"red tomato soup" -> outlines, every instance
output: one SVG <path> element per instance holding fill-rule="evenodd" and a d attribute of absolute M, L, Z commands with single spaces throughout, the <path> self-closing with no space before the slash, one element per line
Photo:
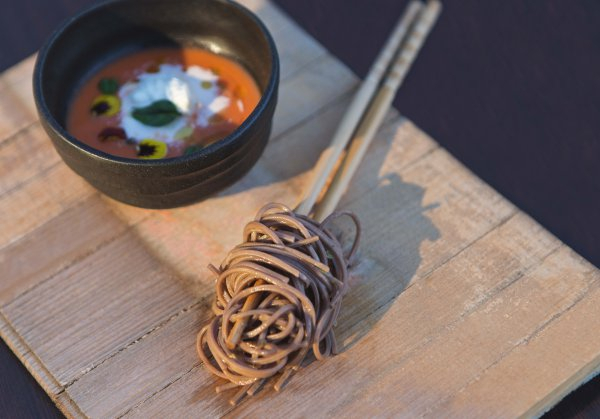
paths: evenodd
<path fill-rule="evenodd" d="M 236 62 L 203 49 L 191 48 L 157 48 L 142 51 L 122 58 L 108 65 L 86 82 L 70 104 L 67 120 L 67 130 L 76 138 L 94 148 L 113 155 L 130 158 L 152 159 L 169 158 L 192 153 L 226 136 L 236 129 L 251 113 L 260 99 L 260 90 L 251 75 Z"/>

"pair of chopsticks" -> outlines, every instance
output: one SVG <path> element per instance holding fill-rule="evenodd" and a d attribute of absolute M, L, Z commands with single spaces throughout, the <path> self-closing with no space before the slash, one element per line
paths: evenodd
<path fill-rule="evenodd" d="M 314 170 L 312 181 L 296 211 L 301 214 L 307 215 L 311 214 L 315 220 L 321 221 L 334 211 L 374 136 L 389 109 L 398 90 L 441 11 L 441 3 L 437 0 L 430 0 L 425 3 L 413 0 L 409 4 L 368 73 L 366 78 L 354 96 L 350 105 L 341 121 L 329 147 L 323 152 Z M 322 190 L 337 166 L 338 170 L 325 191 Z M 341 155 L 349 147 L 341 163 L 337 165 Z M 320 201 L 314 206 L 321 194 Z"/>

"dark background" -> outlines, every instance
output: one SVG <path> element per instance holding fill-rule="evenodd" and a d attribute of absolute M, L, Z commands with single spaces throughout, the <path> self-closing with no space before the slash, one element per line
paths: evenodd
<path fill-rule="evenodd" d="M 596 266 L 600 266 L 600 105 L 600 2 L 593 0 L 552 0 L 529 2 L 518 0 L 462 0 L 445 2 L 442 15 L 395 101 L 396 107 L 483 179 Z M 403 0 L 274 0 L 333 53 L 363 77 L 406 4 Z M 0 0 L 0 72 L 36 51 L 50 31 L 63 19 L 93 0 Z M 48 398 L 5 345 L 0 341 L 0 417 L 55 417 L 59 414 Z M 600 378 L 596 378 L 560 403 L 546 417 L 600 417 Z"/>

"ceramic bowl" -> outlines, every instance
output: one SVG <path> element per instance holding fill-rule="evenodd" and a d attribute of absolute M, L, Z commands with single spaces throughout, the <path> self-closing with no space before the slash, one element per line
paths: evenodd
<path fill-rule="evenodd" d="M 264 24 L 251 12 L 239 4 L 223 0 L 113 0 L 92 6 L 63 23 L 51 36 L 39 52 L 33 76 L 34 97 L 41 122 L 58 152 L 67 165 L 103 193 L 125 203 L 146 208 L 172 208 L 196 202 L 217 192 L 237 181 L 256 163 L 268 142 L 277 98 L 279 78 L 279 63 L 275 44 Z M 262 95 L 258 105 L 245 121 L 231 134 L 194 154 L 174 158 L 154 160 L 140 160 L 117 157 L 94 149 L 70 135 L 65 128 L 69 101 L 83 82 L 109 62 L 124 55 L 147 48 L 173 45 L 194 46 L 205 48 L 233 59 L 242 64 L 256 80 Z"/>

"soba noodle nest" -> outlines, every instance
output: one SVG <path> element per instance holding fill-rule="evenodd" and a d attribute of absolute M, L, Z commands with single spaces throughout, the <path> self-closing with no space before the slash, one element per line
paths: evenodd
<path fill-rule="evenodd" d="M 360 235 L 359 221 L 354 214 L 346 212 L 334 212 L 320 224 L 305 216 L 296 214 L 284 205 L 271 203 L 260 209 L 255 219 L 245 226 L 242 243 L 229 252 L 219 268 L 209 266 L 216 276 L 216 297 L 213 305 L 214 319 L 199 332 L 197 339 L 197 353 L 208 370 L 229 382 L 217 387 L 217 392 L 240 387 L 230 402 L 236 405 L 246 394 L 253 395 L 265 380 L 279 374 L 274 387 L 278 392 L 292 372 L 298 369 L 309 352 L 319 361 L 337 351 L 333 328 L 340 310 L 342 299 L 348 288 L 348 267 L 357 249 Z M 356 225 L 356 237 L 348 255 L 344 255 L 341 244 L 326 226 L 332 220 L 342 216 L 348 216 Z"/>

